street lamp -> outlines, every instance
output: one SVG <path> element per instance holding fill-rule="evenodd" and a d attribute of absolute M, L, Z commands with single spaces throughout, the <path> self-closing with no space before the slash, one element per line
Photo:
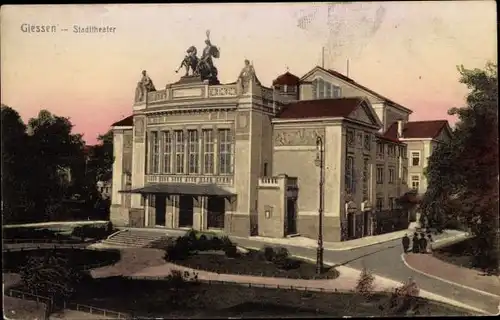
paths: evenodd
<path fill-rule="evenodd" d="M 317 261 L 316 266 L 316 270 L 319 275 L 323 269 L 323 221 L 323 204 L 324 200 L 323 196 L 324 192 L 324 148 L 323 139 L 319 136 L 317 136 L 316 141 L 317 152 L 315 161 L 315 165 L 320 167 L 319 192 L 319 207 L 318 212 L 319 216 L 318 233 Z"/>

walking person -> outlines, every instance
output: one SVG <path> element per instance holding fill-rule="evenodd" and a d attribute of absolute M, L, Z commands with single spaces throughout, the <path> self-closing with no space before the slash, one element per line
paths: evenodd
<path fill-rule="evenodd" d="M 422 233 L 421 232 L 419 241 L 420 249 L 420 253 L 426 253 L 427 245 L 427 241 L 424 233 Z"/>
<path fill-rule="evenodd" d="M 412 253 L 419 253 L 419 249 L 420 249 L 418 236 L 417 232 L 415 232 L 412 239 Z"/>
<path fill-rule="evenodd" d="M 406 233 L 402 239 L 402 244 L 404 252 L 405 253 L 407 253 L 410 245 L 410 239 Z"/>
<path fill-rule="evenodd" d="M 426 250 L 428 253 L 432 253 L 432 243 L 433 241 L 432 236 L 430 233 L 428 236 L 427 246 Z"/>

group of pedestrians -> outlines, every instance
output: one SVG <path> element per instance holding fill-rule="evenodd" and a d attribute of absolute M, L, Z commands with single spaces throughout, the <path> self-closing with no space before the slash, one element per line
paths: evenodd
<path fill-rule="evenodd" d="M 419 233 L 415 232 L 412 239 L 409 238 L 407 234 L 402 238 L 402 242 L 404 253 L 412 252 L 413 253 L 431 253 L 432 249 L 432 244 L 433 240 L 430 233 L 427 234 L 427 236 L 423 233 L 417 234 Z M 411 245 L 411 250 L 409 249 Z"/>

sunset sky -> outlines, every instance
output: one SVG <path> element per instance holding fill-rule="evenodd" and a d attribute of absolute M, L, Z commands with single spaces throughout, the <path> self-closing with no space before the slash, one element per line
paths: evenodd
<path fill-rule="evenodd" d="M 83 133 L 87 144 L 95 143 L 97 134 L 106 132 L 112 123 L 131 114 L 136 84 L 143 69 L 147 69 L 158 90 L 181 76 L 175 73 L 188 47 L 194 44 L 201 53 L 208 28 L 212 42 L 221 49 L 221 57 L 215 61 L 221 83 L 235 81 L 246 59 L 252 60 L 259 79 L 267 86 L 287 68 L 300 77 L 315 66 L 321 64 L 321 48 L 325 46 L 325 67 L 346 74 L 346 59 L 350 59 L 349 76 L 358 82 L 413 110 L 411 120 L 446 119 L 455 122 L 446 112 L 450 107 L 462 106 L 468 89 L 458 82 L 459 76 L 456 66 L 462 64 L 467 68 L 481 68 L 489 61 L 497 62 L 496 5 L 494 1 L 421 1 L 417 2 L 363 2 L 347 4 L 308 3 L 252 4 L 99 5 L 1 6 L 1 102 L 17 110 L 25 121 L 37 115 L 40 109 L 47 109 L 58 115 L 70 117 L 76 132 Z M 73 34 L 73 25 L 116 27 L 116 32 L 105 34 Z M 20 31 L 23 23 L 34 25 L 56 25 L 58 31 L 54 33 L 27 33 Z"/>

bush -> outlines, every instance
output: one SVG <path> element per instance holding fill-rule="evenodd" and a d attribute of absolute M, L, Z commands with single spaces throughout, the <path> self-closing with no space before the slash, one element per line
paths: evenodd
<path fill-rule="evenodd" d="M 371 295 L 374 289 L 374 281 L 375 279 L 373 275 L 365 268 L 364 267 L 358 280 L 355 290 L 355 292 L 356 292 L 367 298 Z"/>
<path fill-rule="evenodd" d="M 210 250 L 211 248 L 211 243 L 206 236 L 202 234 L 197 241 L 197 248 L 202 251 L 205 250 Z"/>
<path fill-rule="evenodd" d="M 215 236 L 210 240 L 211 244 L 211 249 L 214 250 L 221 250 L 223 246 L 223 243 L 221 239 Z"/>
<path fill-rule="evenodd" d="M 278 247 L 274 255 L 274 260 L 278 262 L 283 261 L 285 261 L 290 255 L 288 249 L 283 247 Z"/>
<path fill-rule="evenodd" d="M 228 245 L 224 247 L 224 251 L 227 257 L 232 258 L 238 257 L 237 256 L 238 254 L 236 245 L 232 244 L 233 245 Z"/>
<path fill-rule="evenodd" d="M 418 313 L 418 301 L 419 289 L 415 281 L 410 278 L 409 281 L 394 290 L 390 297 L 389 301 L 386 305 L 378 307 L 383 311 L 388 314 L 394 314 L 399 315 L 406 314 L 409 312 Z"/>
<path fill-rule="evenodd" d="M 222 245 L 224 249 L 226 246 L 230 246 L 234 245 L 228 236 L 222 236 L 221 239 Z"/>
<path fill-rule="evenodd" d="M 269 246 L 265 246 L 264 249 L 264 255 L 266 260 L 270 262 L 272 262 L 274 259 L 275 255 L 274 248 Z"/>
<path fill-rule="evenodd" d="M 280 269 L 285 270 L 289 270 L 298 269 L 300 266 L 301 262 L 295 259 L 289 258 L 285 258 L 280 260 L 275 261 L 275 265 Z"/>
<path fill-rule="evenodd" d="M 189 248 L 184 241 L 178 241 L 176 242 L 167 244 L 166 249 L 165 248 L 166 253 L 165 260 L 170 261 L 182 260 L 188 257 L 189 253 L 190 253 Z"/>

